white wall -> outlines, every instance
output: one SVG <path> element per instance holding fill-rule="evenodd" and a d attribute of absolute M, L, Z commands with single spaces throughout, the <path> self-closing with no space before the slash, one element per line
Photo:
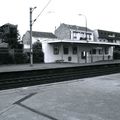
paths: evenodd
<path fill-rule="evenodd" d="M 104 60 L 108 60 L 108 56 L 110 55 L 109 61 L 110 60 L 113 58 L 112 47 L 109 48 L 109 54 L 99 54 L 97 49 L 96 54 L 90 54 L 90 51 L 93 47 L 94 46 L 89 46 L 77 45 L 78 53 L 74 55 L 73 56 L 72 50 L 72 46 L 74 45 L 68 44 L 64 44 L 68 46 L 69 46 L 69 54 L 65 55 L 64 53 L 63 55 L 63 45 L 59 44 L 59 49 L 60 47 L 59 53 L 58 55 L 54 55 L 53 46 L 56 44 L 47 44 L 47 42 L 44 42 L 43 45 L 43 50 L 45 54 L 45 60 L 46 64 L 48 62 L 55 62 L 57 60 L 64 60 L 64 62 L 79 63 L 88 63 Z M 87 59 L 82 59 L 81 57 L 81 53 L 82 51 L 86 51 L 87 57 Z M 68 59 L 68 57 L 71 57 L 72 58 L 70 62 Z M 97 48 L 97 46 L 95 47 L 93 48 Z"/>
<path fill-rule="evenodd" d="M 57 60 L 60 60 L 61 59 L 61 55 L 60 54 L 58 55 L 54 55 L 53 52 L 53 45 L 52 44 L 48 44 L 46 40 L 45 42 L 42 42 L 42 46 L 44 54 L 44 59 L 45 63 L 54 62 Z M 60 51 L 61 51 L 61 50 L 60 49 Z"/>
<path fill-rule="evenodd" d="M 109 54 L 105 55 L 105 53 L 103 57 L 103 54 L 98 54 L 98 51 L 95 55 L 91 55 L 90 53 L 90 49 L 91 51 L 93 47 L 96 48 L 97 48 L 97 44 L 96 46 L 90 45 L 89 46 L 89 42 L 87 45 L 83 44 L 79 45 L 81 44 L 74 45 L 76 44 L 70 43 L 54 43 L 50 44 L 47 42 L 53 39 L 49 39 L 45 38 L 47 39 L 35 38 L 33 37 L 32 41 L 33 40 L 32 44 L 33 43 L 39 40 L 42 44 L 42 48 L 44 53 L 44 59 L 45 63 L 54 62 L 58 60 L 64 60 L 64 62 L 80 63 L 84 63 L 88 62 L 87 63 L 103 60 L 108 60 L 108 55 L 112 56 L 109 58 L 112 59 L 113 57 L 113 47 L 109 47 Z M 69 54 L 66 54 L 68 55 L 63 54 L 63 45 L 69 46 Z M 54 54 L 54 50 L 53 49 L 55 44 L 57 44 L 58 47 L 59 45 L 59 54 L 57 55 Z M 81 53 L 82 51 L 86 51 L 87 57 L 87 59 L 82 59 L 81 57 Z M 72 52 L 72 48 L 73 46 L 77 46 L 78 53 L 74 55 Z M 25 44 L 24 43 L 24 48 L 27 49 L 29 49 L 29 45 Z M 68 57 L 71 57 L 72 58 L 70 62 L 68 59 Z"/>

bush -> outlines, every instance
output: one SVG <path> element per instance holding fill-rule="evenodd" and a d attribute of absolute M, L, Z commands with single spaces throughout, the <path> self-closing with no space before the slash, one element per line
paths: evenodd
<path fill-rule="evenodd" d="M 33 52 L 33 62 L 36 63 L 43 63 L 44 61 L 44 53 L 41 51 L 37 51 L 39 52 Z"/>
<path fill-rule="evenodd" d="M 3 64 L 23 64 L 28 62 L 29 58 L 27 54 L 22 52 L 21 50 L 10 53 L 9 54 L 9 50 L 6 48 L 1 48 L 0 51 L 0 62 L 1 66 Z"/>
<path fill-rule="evenodd" d="M 0 64 L 12 64 L 13 63 L 13 59 L 11 55 L 9 53 L 7 48 L 0 48 Z"/>
<path fill-rule="evenodd" d="M 113 56 L 114 59 L 120 59 L 120 52 L 118 51 L 114 51 Z"/>
<path fill-rule="evenodd" d="M 13 64 L 14 62 L 13 57 L 8 53 L 1 54 L 0 52 L 0 64 Z"/>
<path fill-rule="evenodd" d="M 44 61 L 44 54 L 42 50 L 42 44 L 38 41 L 34 43 L 33 46 L 33 62 L 36 63 L 43 63 Z"/>
<path fill-rule="evenodd" d="M 27 63 L 28 59 L 28 58 L 27 54 L 23 53 L 15 53 L 14 56 L 14 60 L 16 64 L 22 64 Z"/>

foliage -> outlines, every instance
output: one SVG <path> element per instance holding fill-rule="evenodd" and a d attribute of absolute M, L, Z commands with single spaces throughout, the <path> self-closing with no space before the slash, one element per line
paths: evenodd
<path fill-rule="evenodd" d="M 23 45 L 20 40 L 21 39 L 20 36 L 18 29 L 17 31 L 17 26 L 9 24 L 6 25 L 6 24 L 2 26 L 1 29 L 2 35 L 1 33 L 2 42 L 8 43 L 8 48 L 4 48 L 0 50 L 0 64 L 15 64 L 26 63 L 27 59 L 27 55 L 23 53 Z"/>
<path fill-rule="evenodd" d="M 27 54 L 23 53 L 15 53 L 14 56 L 14 60 L 15 64 L 22 64 L 27 62 L 28 58 Z"/>
<path fill-rule="evenodd" d="M 8 49 L 4 48 L 0 49 L 0 64 L 10 64 L 15 63 L 13 61 L 13 57 L 9 54 Z"/>
<path fill-rule="evenodd" d="M 113 58 L 116 59 L 120 59 L 120 46 L 115 46 L 113 54 Z"/>
<path fill-rule="evenodd" d="M 36 41 L 33 45 L 33 62 L 35 63 L 39 63 L 44 62 L 44 54 L 42 50 L 42 44 L 41 43 L 37 41 L 37 43 Z"/>
<path fill-rule="evenodd" d="M 9 32 L 5 33 L 7 32 L 4 31 L 2 36 L 3 42 L 8 43 L 9 47 L 9 48 L 13 49 L 14 48 L 18 48 L 19 46 L 20 35 L 19 32 L 16 27 L 14 28 L 8 28 L 10 29 Z"/>
<path fill-rule="evenodd" d="M 114 59 L 120 59 L 120 51 L 114 51 L 113 56 Z"/>
<path fill-rule="evenodd" d="M 4 48 L 0 49 L 0 64 L 22 64 L 27 63 L 28 59 L 28 55 L 27 54 L 22 52 L 23 51 L 14 50 L 14 55 L 13 53 L 9 53 L 9 50 L 7 48 Z"/>

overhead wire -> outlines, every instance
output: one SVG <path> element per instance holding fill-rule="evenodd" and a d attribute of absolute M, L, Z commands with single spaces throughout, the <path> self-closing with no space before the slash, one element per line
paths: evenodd
<path fill-rule="evenodd" d="M 52 0 L 49 0 L 48 2 L 42 10 L 38 15 L 36 18 L 36 20 L 35 18 L 32 24 L 34 24 L 34 23 L 43 12 L 48 6 Z"/>

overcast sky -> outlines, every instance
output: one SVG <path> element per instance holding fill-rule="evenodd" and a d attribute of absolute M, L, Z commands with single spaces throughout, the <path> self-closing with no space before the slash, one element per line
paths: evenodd
<path fill-rule="evenodd" d="M 57 27 L 62 23 L 70 24 L 74 25 L 85 26 L 85 20 L 84 16 L 78 16 L 78 14 L 83 14 L 87 17 L 87 21 L 88 27 L 89 28 L 93 30 L 96 29 L 100 29 L 113 31 L 120 32 L 120 1 L 118 0 L 52 0 L 51 2 L 34 24 L 33 26 L 33 30 L 35 31 L 54 32 L 55 28 L 55 26 Z M 34 20 L 47 3 L 50 0 L 1 0 L 0 5 L 0 26 L 6 23 L 9 23 L 13 24 L 18 25 L 18 29 L 21 35 L 23 35 L 28 29 L 29 31 L 29 8 L 32 7 L 37 6 L 37 7 L 33 12 L 33 18 Z"/>

